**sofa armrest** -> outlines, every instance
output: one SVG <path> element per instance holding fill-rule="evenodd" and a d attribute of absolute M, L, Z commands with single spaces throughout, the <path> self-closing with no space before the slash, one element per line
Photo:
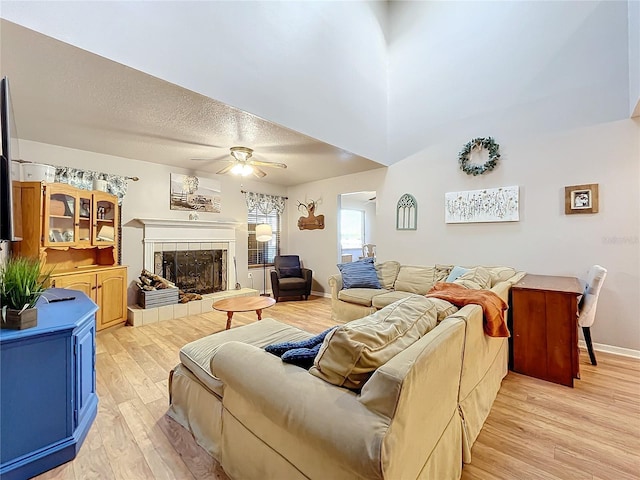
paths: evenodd
<path fill-rule="evenodd" d="M 462 365 L 465 324 L 460 318 L 448 317 L 424 336 L 377 369 L 363 387 L 359 401 L 369 408 L 391 419 L 398 413 L 397 408 L 404 392 L 406 402 L 412 400 L 420 404 L 415 411 L 421 411 L 421 415 L 444 408 L 442 412 L 444 418 L 447 409 L 456 409 L 459 381 Z M 417 390 L 424 390 L 424 395 L 414 395 Z M 437 392 L 438 396 L 430 395 L 427 392 Z M 407 396 L 407 391 L 415 393 Z"/>
<path fill-rule="evenodd" d="M 313 272 L 312 271 L 311 269 L 305 268 L 301 268 L 301 272 L 304 279 L 307 284 L 307 285 L 311 285 Z"/>
<path fill-rule="evenodd" d="M 337 274 L 329 277 L 328 283 L 331 288 L 331 298 L 338 301 L 338 293 L 342 288 L 342 274 Z"/>
<path fill-rule="evenodd" d="M 491 291 L 498 295 L 500 298 L 508 304 L 509 302 L 509 294 L 510 290 L 513 285 L 510 281 L 503 281 L 498 283 L 491 288 Z"/>
<path fill-rule="evenodd" d="M 380 447 L 388 426 L 388 419 L 371 411 L 359 402 L 356 394 L 349 390 L 332 385 L 312 375 L 306 370 L 287 363 L 257 347 L 239 342 L 229 342 L 221 345 L 211 362 L 212 373 L 224 383 L 223 406 L 242 423 L 250 422 L 257 416 L 265 418 L 284 429 L 300 442 L 307 443 L 352 471 L 366 478 L 380 478 L 380 471 L 372 470 L 374 465 L 380 465 Z M 243 418 L 247 415 L 247 408 L 235 408 L 233 399 L 239 399 L 250 404 L 250 418 Z M 270 445 L 277 450 L 282 445 Z"/>

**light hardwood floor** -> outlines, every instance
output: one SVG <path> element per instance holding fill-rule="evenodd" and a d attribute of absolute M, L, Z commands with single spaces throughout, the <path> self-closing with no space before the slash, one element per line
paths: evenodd
<path fill-rule="evenodd" d="M 640 361 L 597 352 L 599 366 L 592 367 L 585 352 L 581 352 L 581 377 L 574 389 L 538 380 L 510 372 L 504 381 L 491 413 L 472 451 L 473 461 L 463 469 L 462 480 L 487 480 L 570 479 L 609 480 L 640 479 Z M 138 327 L 120 327 L 99 333 L 97 339 L 97 384 L 99 399 L 99 413 L 76 459 L 37 477 L 39 480 L 138 479 L 228 479 L 221 467 L 196 444 L 189 433 L 165 415 L 168 405 L 167 383 L 169 371 L 178 363 L 178 351 L 186 343 L 224 328 L 227 319 L 224 311 L 205 314 Z M 307 301 L 290 301 L 278 303 L 263 314 L 317 333 L 331 326 L 329 299 L 312 297 Z M 233 327 L 256 321 L 255 312 L 234 314 Z"/>

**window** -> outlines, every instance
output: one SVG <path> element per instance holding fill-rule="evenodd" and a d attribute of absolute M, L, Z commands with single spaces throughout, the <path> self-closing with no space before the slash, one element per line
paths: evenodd
<path fill-rule="evenodd" d="M 280 226 L 281 222 L 280 215 L 275 211 L 268 214 L 259 213 L 257 208 L 248 212 L 248 262 L 249 266 L 263 266 L 265 262 L 265 253 L 266 255 L 266 265 L 273 265 L 274 257 L 280 254 Z M 271 225 L 273 233 L 271 241 L 267 242 L 257 242 L 255 234 L 256 225 L 264 223 Z"/>
<path fill-rule="evenodd" d="M 361 249 L 364 242 L 364 211 L 360 210 L 356 210 L 342 209 L 340 217 L 341 227 L 340 233 L 341 247 L 343 250 L 350 249 Z"/>

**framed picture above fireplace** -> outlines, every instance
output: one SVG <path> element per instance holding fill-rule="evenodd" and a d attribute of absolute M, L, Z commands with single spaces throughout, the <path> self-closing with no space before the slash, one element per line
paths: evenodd
<path fill-rule="evenodd" d="M 221 213 L 221 189 L 219 181 L 190 175 L 186 175 L 170 173 L 170 210 L 178 210 L 217 213 Z"/>

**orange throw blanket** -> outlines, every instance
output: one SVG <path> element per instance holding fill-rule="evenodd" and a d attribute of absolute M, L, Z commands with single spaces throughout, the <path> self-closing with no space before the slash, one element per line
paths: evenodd
<path fill-rule="evenodd" d="M 483 326 L 485 334 L 492 337 L 509 337 L 510 333 L 506 324 L 504 317 L 504 313 L 508 306 L 498 295 L 491 291 L 487 290 L 482 290 L 468 289 L 460 285 L 451 283 L 437 282 L 429 291 L 426 296 L 445 300 L 459 307 L 469 304 L 477 304 L 481 306 L 483 310 L 484 324 Z"/>

